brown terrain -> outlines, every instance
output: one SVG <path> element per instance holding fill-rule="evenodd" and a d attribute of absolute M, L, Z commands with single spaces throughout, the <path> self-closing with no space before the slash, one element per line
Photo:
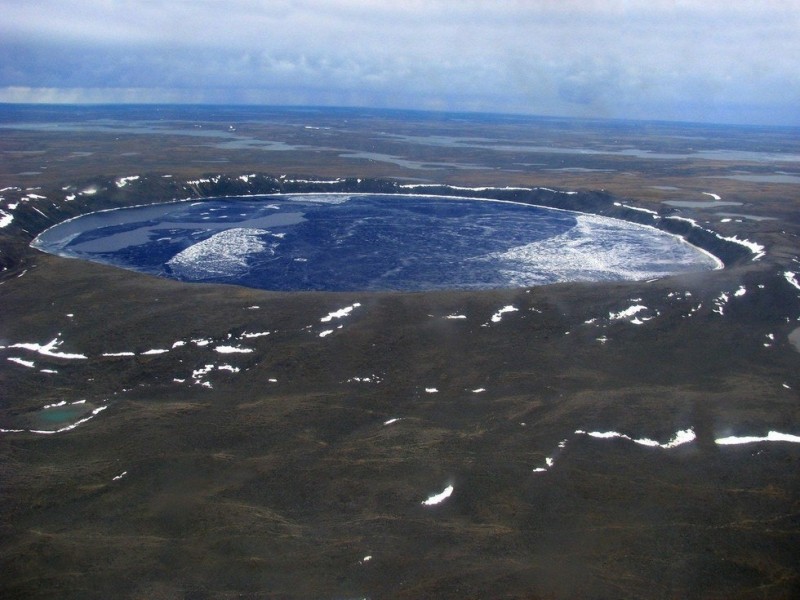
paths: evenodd
<path fill-rule="evenodd" d="M 0 124 L 0 215 L 13 217 L 0 233 L 0 596 L 11 598 L 795 598 L 800 593 L 800 445 L 788 440 L 722 445 L 727 436 L 800 435 L 800 355 L 796 342 L 800 316 L 800 137 L 795 130 L 656 123 L 626 123 L 359 111 L 165 107 L 59 109 L 8 107 Z M 406 183 L 431 184 L 429 191 L 516 199 L 643 221 L 683 235 L 724 259 L 727 268 L 643 282 L 562 284 L 523 289 L 414 293 L 281 293 L 231 286 L 182 283 L 39 252 L 27 246 L 36 234 L 63 219 L 99 209 L 184 198 L 276 191 L 391 191 Z M 325 338 L 322 317 L 351 306 Z M 646 306 L 642 321 L 619 315 L 634 304 Z M 680 446 L 668 443 L 689 429 L 697 438 Z M 521 187 L 531 191 L 461 189 Z M 581 191 L 570 196 L 537 188 Z M 502 307 L 517 308 L 492 321 Z"/>

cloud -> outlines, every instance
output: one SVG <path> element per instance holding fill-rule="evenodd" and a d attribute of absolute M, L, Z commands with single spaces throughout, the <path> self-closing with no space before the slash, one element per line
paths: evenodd
<path fill-rule="evenodd" d="M 36 3 L 6 0 L 0 30 L 0 85 L 6 98 L 25 88 L 64 89 L 64 96 L 75 97 L 79 90 L 153 90 L 154 97 L 211 98 L 231 102 L 288 98 L 311 103 L 362 103 L 375 106 L 426 107 L 584 115 L 654 117 L 677 114 L 686 106 L 686 118 L 715 112 L 720 106 L 749 106 L 756 115 L 760 106 L 774 118 L 799 122 L 800 84 L 796 75 L 800 70 L 800 16 L 792 0 L 759 3 L 683 0 L 622 1 L 436 0 L 389 3 L 382 0 L 278 0 L 268 3 L 251 0 L 175 0 L 166 4 L 149 0 L 107 2 L 42 0 Z"/>

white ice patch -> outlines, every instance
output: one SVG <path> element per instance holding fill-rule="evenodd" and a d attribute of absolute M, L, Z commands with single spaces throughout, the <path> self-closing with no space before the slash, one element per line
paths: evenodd
<path fill-rule="evenodd" d="M 460 314 L 452 314 L 445 317 L 443 318 L 453 320 L 467 319 L 466 315 Z"/>
<path fill-rule="evenodd" d="M 754 254 L 752 261 L 756 261 L 766 255 L 765 246 L 749 240 L 743 239 L 739 239 L 736 235 L 727 237 L 716 234 L 718 238 L 727 241 L 738 244 L 747 248 Z"/>
<path fill-rule="evenodd" d="M 434 387 L 428 387 L 430 388 L 425 388 L 425 392 L 430 394 L 434 393 L 438 393 L 438 389 Z"/>
<path fill-rule="evenodd" d="M 107 357 L 131 357 L 135 356 L 135 352 L 122 351 L 124 352 L 118 352 L 104 353 L 100 356 Z"/>
<path fill-rule="evenodd" d="M 454 488 L 452 485 L 448 485 L 441 493 L 430 496 L 429 498 L 421 503 L 422 505 L 429 506 L 436 505 L 441 503 L 452 495 Z"/>
<path fill-rule="evenodd" d="M 140 353 L 144 356 L 148 356 L 164 354 L 169 352 L 169 349 L 153 349 Z"/>
<path fill-rule="evenodd" d="M 501 260 L 509 266 L 501 270 L 514 286 L 524 287 L 563 281 L 646 280 L 672 274 L 676 265 L 696 265 L 700 268 L 721 268 L 722 264 L 719 260 L 687 243 L 676 243 L 676 236 L 662 232 L 652 227 L 599 216 L 579 214 L 574 227 L 560 235 L 475 259 Z M 539 266 L 548 265 L 544 273 Z"/>
<path fill-rule="evenodd" d="M 746 444 L 764 442 L 783 442 L 800 443 L 800 436 L 782 433 L 775 431 L 769 431 L 767 436 L 762 437 L 752 436 L 745 436 L 741 437 L 733 436 L 715 439 L 716 445 L 731 445 Z"/>
<path fill-rule="evenodd" d="M 588 432 L 581 430 L 577 430 L 575 434 L 586 435 L 594 438 L 603 439 L 609 439 L 618 438 L 625 439 L 634 443 L 650 447 L 658 447 L 664 449 L 671 449 L 684 444 L 692 442 L 696 439 L 696 435 L 692 427 L 688 429 L 679 431 L 674 434 L 674 435 L 669 441 L 663 444 L 648 438 L 635 439 L 627 435 L 612 431 L 606 432 Z"/>
<path fill-rule="evenodd" d="M 253 333 L 245 332 L 241 334 L 240 338 L 247 339 L 259 338 L 270 335 L 271 333 L 269 330 L 264 332 L 255 332 Z"/>
<path fill-rule="evenodd" d="M 614 206 L 625 208 L 631 210 L 642 212 L 652 215 L 654 219 L 659 217 L 656 211 L 652 210 L 623 204 L 618 202 L 614 202 Z"/>
<path fill-rule="evenodd" d="M 630 319 L 643 310 L 647 310 L 647 307 L 643 305 L 634 305 L 617 313 L 609 312 L 609 320 L 615 320 Z"/>
<path fill-rule="evenodd" d="M 641 325 L 647 321 L 652 320 L 655 316 L 644 316 L 639 313 L 649 310 L 647 306 L 636 304 L 617 313 L 609 312 L 609 320 L 627 320 L 632 324 Z M 659 314 L 657 310 L 655 314 L 657 316 Z"/>
<path fill-rule="evenodd" d="M 228 346 L 217 346 L 214 350 L 219 353 L 223 354 L 246 353 L 251 353 L 255 350 L 248 348 L 242 347 Z"/>
<path fill-rule="evenodd" d="M 181 277 L 192 280 L 199 280 L 213 278 L 230 278 L 245 274 L 248 270 L 248 259 L 267 250 L 268 246 L 260 237 L 269 234 L 267 230 L 243 228 L 235 228 L 220 232 L 179 252 L 166 263 L 173 273 Z"/>
<path fill-rule="evenodd" d="M 21 358 L 15 357 L 8 357 L 7 360 L 28 368 L 35 368 L 35 363 L 32 361 L 28 361 Z"/>
<path fill-rule="evenodd" d="M 383 423 L 384 426 L 390 425 L 399 421 L 403 419 L 401 418 L 393 418 L 388 420 Z"/>
<path fill-rule="evenodd" d="M 138 180 L 141 177 L 137 175 L 135 176 L 123 177 L 115 181 L 117 188 L 122 188 L 126 186 L 130 182 Z"/>
<path fill-rule="evenodd" d="M 721 240 L 731 242 L 748 248 L 754 255 L 752 259 L 754 262 L 760 259 L 766 254 L 764 246 L 752 241 L 744 239 L 740 239 L 736 236 L 723 236 L 718 233 L 700 226 L 695 220 L 684 217 L 674 216 L 669 216 L 668 219 L 678 220 L 690 223 L 694 227 L 701 229 L 714 235 Z M 717 260 L 718 264 L 717 268 L 723 268 L 722 262 Z"/>
<path fill-rule="evenodd" d="M 372 374 L 373 375 L 360 377 L 358 376 L 349 378 L 346 382 L 367 383 L 379 383 L 383 380 L 379 376 Z"/>
<path fill-rule="evenodd" d="M 482 393 L 486 391 L 486 390 L 487 389 L 483 388 L 472 389 L 472 393 Z"/>
<path fill-rule="evenodd" d="M 4 228 L 11 224 L 14 218 L 13 214 L 5 212 L 4 210 L 0 209 L 0 228 Z"/>
<path fill-rule="evenodd" d="M 318 180 L 296 179 L 286 179 L 287 182 L 311 184 L 320 184 L 331 185 L 341 183 L 345 180 L 340 179 L 330 180 Z M 324 203 L 341 203 L 327 197 L 327 194 L 309 194 L 308 196 L 304 196 L 303 200 Z"/>
<path fill-rule="evenodd" d="M 117 481 L 121 479 L 127 475 L 127 471 L 123 471 L 123 472 L 116 476 L 112 478 L 112 481 Z"/>
<path fill-rule="evenodd" d="M 340 319 L 349 315 L 356 308 L 360 307 L 362 305 L 357 302 L 351 305 L 330 313 L 324 317 L 320 319 L 321 322 L 326 323 L 331 321 L 334 319 Z"/>
<path fill-rule="evenodd" d="M 201 368 L 193 370 L 192 375 L 192 379 L 199 380 L 209 373 L 215 369 L 215 365 L 211 364 L 207 364 Z"/>
<path fill-rule="evenodd" d="M 503 314 L 520 310 L 512 305 L 508 305 L 498 310 L 496 313 L 494 313 L 491 318 L 491 321 L 495 323 L 500 322 L 502 319 Z"/>
<path fill-rule="evenodd" d="M 87 359 L 87 356 L 82 354 L 56 352 L 55 350 L 63 344 L 63 341 L 59 339 L 60 334 L 58 336 L 46 344 L 43 345 L 34 343 L 20 343 L 9 346 L 12 348 L 19 348 L 39 353 L 40 354 L 46 356 L 65 359 L 74 359 L 83 360 Z"/>
<path fill-rule="evenodd" d="M 724 310 L 725 306 L 730 299 L 730 295 L 726 292 L 722 292 L 714 301 L 715 307 L 712 311 L 720 315 L 724 315 Z"/>
<path fill-rule="evenodd" d="M 800 282 L 798 282 L 795 272 L 787 271 L 783 273 L 784 277 L 790 285 L 799 290 L 800 290 Z"/>
<path fill-rule="evenodd" d="M 720 201 L 722 197 L 714 193 L 708 192 L 702 192 L 703 195 L 707 195 L 711 197 L 712 199 L 716 201 Z"/>
<path fill-rule="evenodd" d="M 319 337 L 322 338 L 326 337 L 334 332 L 334 330 L 323 330 L 323 331 L 319 333 Z"/>

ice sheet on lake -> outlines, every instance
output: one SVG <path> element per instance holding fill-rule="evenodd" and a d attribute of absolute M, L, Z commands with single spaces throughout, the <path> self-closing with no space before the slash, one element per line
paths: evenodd
<path fill-rule="evenodd" d="M 252 257 L 268 251 L 268 244 L 260 237 L 269 234 L 267 230 L 244 228 L 233 228 L 218 233 L 181 251 L 165 263 L 176 276 L 191 280 L 237 277 L 246 273 L 249 269 L 248 260 Z"/>
<path fill-rule="evenodd" d="M 719 261 L 687 243 L 676 244 L 674 236 L 649 227 L 598 216 L 581 214 L 576 217 L 576 225 L 563 234 L 475 259 L 501 260 L 504 264 L 499 270 L 515 285 L 522 287 L 562 281 L 623 280 L 643 280 L 661 277 L 674 273 L 677 265 L 697 265 L 698 269 L 720 267 Z M 547 269 L 542 269 L 539 265 L 547 265 Z"/>

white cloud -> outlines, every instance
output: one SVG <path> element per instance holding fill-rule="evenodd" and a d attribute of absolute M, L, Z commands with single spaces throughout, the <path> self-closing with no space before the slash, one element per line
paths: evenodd
<path fill-rule="evenodd" d="M 151 0 L 104 2 L 43 0 L 35 3 L 5 0 L 0 39 L 0 99 L 41 94 L 62 98 L 109 97 L 118 101 L 244 101 L 384 105 L 589 115 L 681 118 L 749 107 L 750 113 L 800 117 L 794 106 L 800 105 L 800 12 L 791 0 L 769 2 L 661 0 L 569 0 L 558 2 L 523 0 L 412 0 L 398 4 L 375 0 L 216 1 L 178 0 L 165 4 Z"/>

